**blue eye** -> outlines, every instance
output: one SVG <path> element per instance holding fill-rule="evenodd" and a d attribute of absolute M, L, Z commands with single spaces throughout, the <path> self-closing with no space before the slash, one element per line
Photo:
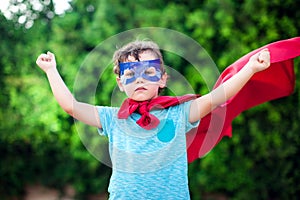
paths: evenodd
<path fill-rule="evenodd" d="M 144 73 L 149 76 L 155 76 L 156 74 L 156 69 L 153 67 L 148 67 L 150 68 L 146 69 Z"/>
<path fill-rule="evenodd" d="M 129 69 L 125 70 L 123 76 L 126 78 L 130 78 L 134 77 L 135 73 L 133 70 L 127 70 Z"/>

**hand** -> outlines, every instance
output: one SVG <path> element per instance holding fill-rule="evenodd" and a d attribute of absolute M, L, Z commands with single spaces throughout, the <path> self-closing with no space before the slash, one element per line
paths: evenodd
<path fill-rule="evenodd" d="M 50 69 L 52 68 L 56 68 L 56 64 L 55 55 L 52 53 L 48 51 L 47 54 L 42 54 L 37 58 L 36 63 L 44 72 L 46 72 Z"/>
<path fill-rule="evenodd" d="M 249 60 L 249 64 L 252 68 L 254 73 L 257 72 L 267 69 L 270 65 L 270 53 L 268 49 L 264 49 L 259 52 L 253 55 Z"/>

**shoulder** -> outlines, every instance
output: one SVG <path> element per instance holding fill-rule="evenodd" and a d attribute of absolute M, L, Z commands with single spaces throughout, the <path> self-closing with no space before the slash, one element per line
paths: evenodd
<path fill-rule="evenodd" d="M 102 128 L 98 130 L 101 136 L 102 135 L 108 135 L 109 131 L 113 125 L 114 122 L 117 118 L 117 113 L 119 109 L 120 108 L 115 107 L 103 106 L 96 106 L 99 118 L 101 122 Z"/>
<path fill-rule="evenodd" d="M 165 116 L 162 116 L 163 118 L 166 118 L 171 119 L 177 123 L 179 122 L 182 123 L 186 123 L 186 121 L 189 117 L 190 112 L 190 108 L 192 101 L 187 101 L 174 106 L 172 106 L 166 109 L 164 109 Z M 160 118 L 161 120 L 161 115 L 159 118 Z"/>
<path fill-rule="evenodd" d="M 183 113 L 189 112 L 191 104 L 193 101 L 194 100 L 189 100 L 191 101 L 187 101 L 179 104 L 175 106 L 173 106 L 169 108 L 171 111 L 180 112 L 185 112 Z"/>
<path fill-rule="evenodd" d="M 96 106 L 97 110 L 99 116 L 101 121 L 107 119 L 112 119 L 117 117 L 117 115 L 119 108 L 117 107 L 101 106 Z"/>

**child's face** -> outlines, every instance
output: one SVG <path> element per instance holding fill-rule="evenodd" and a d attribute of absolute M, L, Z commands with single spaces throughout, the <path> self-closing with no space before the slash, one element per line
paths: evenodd
<path fill-rule="evenodd" d="M 153 76 L 151 80 L 151 78 L 143 78 L 143 76 L 136 76 L 135 78 L 131 79 L 125 79 L 125 82 L 124 79 L 124 75 L 120 77 L 122 78 L 117 77 L 117 82 L 121 91 L 124 91 L 128 97 L 134 100 L 139 101 L 143 101 L 152 99 L 158 96 L 158 89 L 161 88 L 165 87 L 166 83 L 167 76 L 166 74 L 160 75 L 162 74 L 157 73 L 156 69 L 149 68 L 144 71 L 144 72 L 151 73 L 156 76 Z M 145 61 L 158 59 L 150 52 L 145 51 L 145 52 L 139 54 L 139 57 L 140 61 Z M 128 56 L 126 62 L 139 62 L 132 56 Z M 124 74 L 126 75 L 129 71 L 124 70 Z M 140 69 L 136 69 L 137 73 Z M 138 66 L 142 69 L 143 66 Z"/>

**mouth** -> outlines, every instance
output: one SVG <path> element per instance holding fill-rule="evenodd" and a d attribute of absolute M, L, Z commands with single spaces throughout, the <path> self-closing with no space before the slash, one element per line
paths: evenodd
<path fill-rule="evenodd" d="M 139 87 L 134 90 L 136 91 L 143 91 L 147 89 L 144 87 Z"/>

